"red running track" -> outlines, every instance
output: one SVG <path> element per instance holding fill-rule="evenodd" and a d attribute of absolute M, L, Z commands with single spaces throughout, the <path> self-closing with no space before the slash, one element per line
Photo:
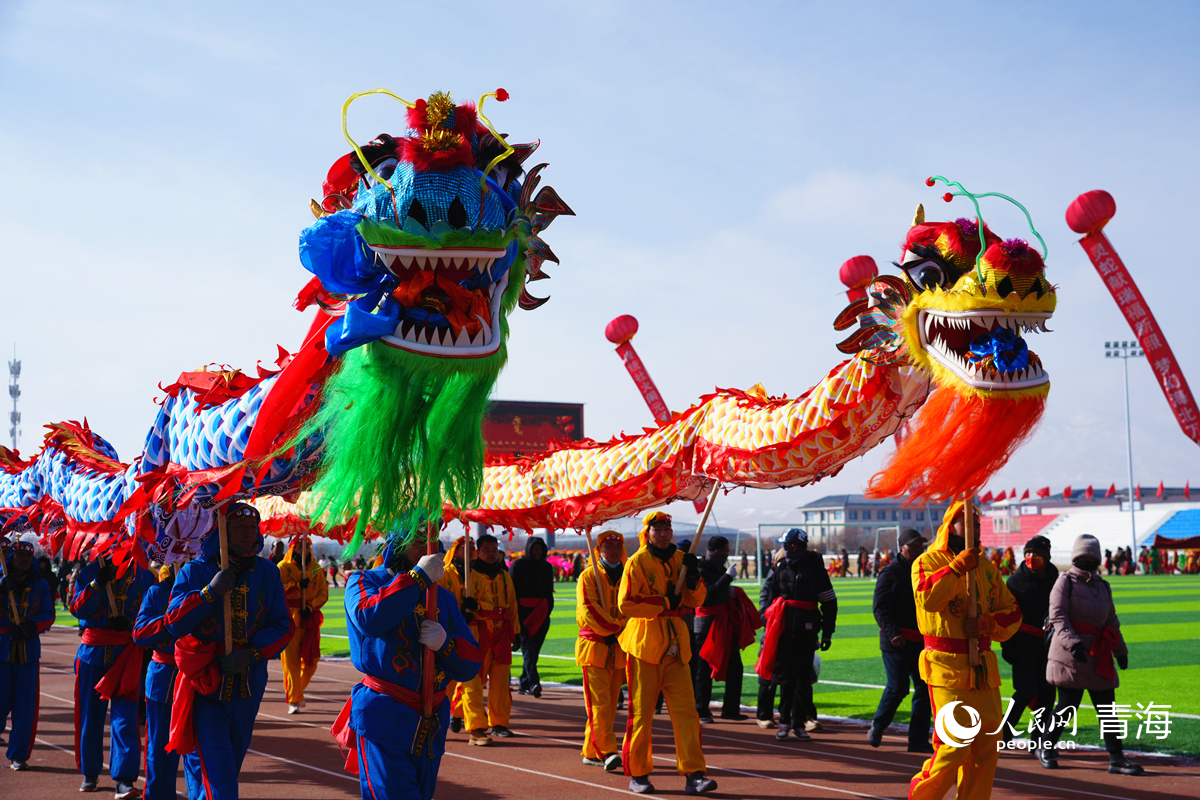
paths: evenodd
<path fill-rule="evenodd" d="M 814 734 L 812 742 L 776 742 L 773 731 L 763 731 L 750 721 L 704 726 L 703 739 L 710 775 L 720 783 L 714 797 L 759 798 L 904 798 L 923 757 L 905 752 L 904 736 L 887 736 L 879 750 L 866 745 L 864 726 L 825 721 L 825 732 Z M 557 800 L 561 798 L 597 798 L 628 793 L 626 777 L 581 764 L 580 750 L 585 714 L 580 691 L 550 687 L 540 699 L 515 696 L 511 727 L 517 735 L 484 748 L 467 746 L 465 734 L 450 734 L 436 796 L 440 800 Z M 276 660 L 241 778 L 241 797 L 287 800 L 358 797 L 357 777 L 343 771 L 344 759 L 327 731 L 359 675 L 348 662 L 322 662 L 310 688 L 307 707 L 299 715 L 287 716 L 279 664 Z M 1044 771 L 1029 754 L 1002 754 L 993 796 L 999 798 L 1189 799 L 1200 797 L 1200 763 L 1170 758 L 1140 758 L 1149 773 L 1141 777 L 1113 776 L 1105 772 L 1106 756 L 1097 750 L 1062 755 L 1058 772 Z M 75 796 L 80 780 L 73 753 L 73 659 L 78 640 L 74 628 L 56 627 L 44 634 L 38 739 L 28 771 L 17 773 L 0 767 L 0 799 L 37 800 Z M 682 796 L 683 778 L 675 774 L 669 721 L 663 714 L 655 722 L 656 762 L 660 768 L 651 776 L 659 794 Z M 100 781 L 100 797 L 113 791 L 113 782 L 105 774 Z M 624 712 L 618 712 L 617 725 L 624 729 Z"/>

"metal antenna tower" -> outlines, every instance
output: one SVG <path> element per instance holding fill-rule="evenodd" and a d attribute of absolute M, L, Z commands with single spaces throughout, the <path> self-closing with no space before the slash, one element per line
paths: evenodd
<path fill-rule="evenodd" d="M 21 416 L 17 409 L 18 400 L 21 394 L 19 386 L 19 380 L 22 362 L 16 359 L 16 348 L 14 343 L 14 359 L 8 363 L 10 375 L 9 393 L 13 404 L 10 416 L 11 427 L 9 431 L 13 450 L 16 451 L 20 431 L 19 427 Z"/>

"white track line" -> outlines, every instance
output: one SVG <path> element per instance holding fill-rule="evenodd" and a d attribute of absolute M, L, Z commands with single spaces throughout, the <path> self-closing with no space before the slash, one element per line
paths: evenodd
<path fill-rule="evenodd" d="M 633 792 L 623 789 L 562 776 L 519 767 L 513 765 L 476 758 L 453 752 L 448 750 L 444 755 L 497 767 L 501 767 L 517 771 L 588 786 L 597 789 L 636 796 Z"/>
<path fill-rule="evenodd" d="M 254 749 L 248 749 L 247 752 L 266 758 L 311 770 L 327 775 L 352 781 L 357 784 L 359 783 L 359 778 L 344 772 L 338 773 L 330 771 L 304 763 L 265 753 Z"/>

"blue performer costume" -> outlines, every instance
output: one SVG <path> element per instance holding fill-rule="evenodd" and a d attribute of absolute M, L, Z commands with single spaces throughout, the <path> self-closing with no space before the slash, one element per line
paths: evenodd
<path fill-rule="evenodd" d="M 103 763 L 103 735 L 106 712 L 110 711 L 110 702 L 97 691 L 97 685 L 114 667 L 125 675 L 113 675 L 128 686 L 128 677 L 134 676 L 135 686 L 141 675 L 141 651 L 132 641 L 131 629 L 145 593 L 155 582 L 153 574 L 134 563 L 128 564 L 123 577 L 116 577 L 116 568 L 97 559 L 83 568 L 77 578 L 70 610 L 81 622 L 83 632 L 75 663 L 75 746 L 77 765 L 85 778 L 80 791 L 94 791 Z M 135 690 L 132 697 L 127 693 L 111 696 L 110 775 L 118 785 L 118 796 L 132 796 L 140 767 L 140 746 L 138 716 L 139 701 Z M 111 616 L 105 586 L 111 584 L 118 616 Z"/>
<path fill-rule="evenodd" d="M 15 769 L 24 769 L 36 735 L 40 692 L 39 680 L 40 634 L 49 628 L 55 619 L 54 606 L 48 584 L 32 566 L 18 579 L 14 572 L 14 563 L 18 550 L 27 551 L 31 560 L 33 548 L 28 542 L 17 542 L 10 551 L 7 562 L 10 577 L 0 585 L 0 723 L 1 731 L 11 711 L 12 725 L 6 754 Z M 8 593 L 11 588 L 14 595 L 20 622 L 12 619 Z"/>
<path fill-rule="evenodd" d="M 174 573 L 171 567 L 162 567 L 165 576 L 146 592 L 133 631 L 134 642 L 144 648 L 152 648 L 152 660 L 148 667 L 145 680 L 147 743 L 145 796 L 151 800 L 175 800 L 179 755 L 166 749 L 169 737 L 174 682 L 178 671 L 174 655 L 175 639 L 166 628 L 165 616 L 174 582 Z M 198 760 L 193 753 L 183 757 L 188 797 L 199 798 L 202 791 Z"/>
<path fill-rule="evenodd" d="M 445 744 L 450 702 L 445 693 L 449 681 L 467 682 L 478 674 L 482 656 L 453 595 L 446 588 L 437 588 L 437 620 L 447 634 L 436 655 L 433 719 L 427 720 L 422 715 L 422 665 L 430 650 L 418 642 L 425 615 L 426 590 L 431 584 L 426 573 L 399 554 L 393 556 L 391 544 L 384 555 L 384 566 L 352 574 L 344 599 L 353 665 L 366 677 L 352 689 L 351 696 L 333 728 L 335 738 L 351 751 L 346 768 L 359 774 L 363 800 L 428 800 L 432 797 Z"/>
<path fill-rule="evenodd" d="M 193 737 L 207 800 L 238 800 L 238 776 L 253 733 L 253 726 L 267 683 L 267 660 L 278 656 L 292 638 L 292 628 L 278 567 L 267 559 L 256 556 L 230 557 L 231 572 L 237 572 L 229 595 L 232 600 L 233 654 L 223 656 L 224 630 L 223 599 L 209 586 L 220 571 L 218 536 L 214 530 L 204 541 L 201 558 L 185 565 L 176 578 L 165 619 L 168 632 L 177 638 L 175 659 L 182 674 L 178 681 L 189 693 L 194 685 L 196 694 L 183 704 L 178 686 L 173 704 L 173 721 L 179 720 Z M 248 514 L 257 522 L 259 513 L 246 503 L 234 503 L 227 515 Z M 262 549 L 263 537 L 258 533 L 254 553 Z M 186 745 L 176 752 L 191 752 Z"/>

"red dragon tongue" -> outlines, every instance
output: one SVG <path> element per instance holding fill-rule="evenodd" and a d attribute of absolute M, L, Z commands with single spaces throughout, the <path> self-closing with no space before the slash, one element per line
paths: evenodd
<path fill-rule="evenodd" d="M 941 389 L 934 392 L 922 408 L 910 432 L 886 461 L 882 470 L 872 477 L 866 495 L 875 498 L 908 496 L 909 505 L 946 502 L 977 492 L 993 474 L 1003 467 L 1014 452 L 1031 436 L 1041 419 L 1045 406 L 1045 395 L 1003 399 L 959 395 L 951 390 Z"/>

